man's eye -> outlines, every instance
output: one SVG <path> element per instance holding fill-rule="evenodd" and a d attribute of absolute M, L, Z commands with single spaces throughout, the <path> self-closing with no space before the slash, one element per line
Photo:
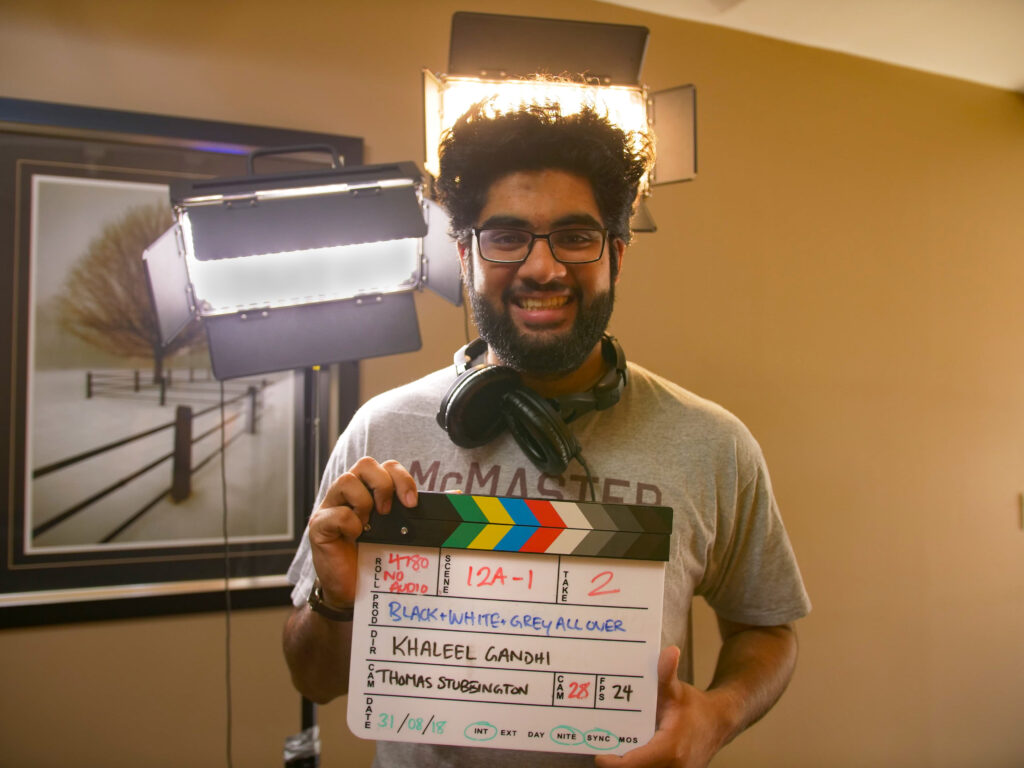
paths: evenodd
<path fill-rule="evenodd" d="M 514 231 L 493 231 L 486 233 L 486 240 L 487 244 L 505 248 L 523 247 L 528 241 L 530 237 L 525 233 Z"/>
<path fill-rule="evenodd" d="M 599 233 L 589 230 L 566 230 L 555 233 L 556 244 L 563 247 L 572 248 L 579 248 L 588 247 L 595 244 L 599 239 Z"/>

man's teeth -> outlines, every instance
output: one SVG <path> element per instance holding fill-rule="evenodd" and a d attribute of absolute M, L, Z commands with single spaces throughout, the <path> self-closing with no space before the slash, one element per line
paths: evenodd
<path fill-rule="evenodd" d="M 541 310 L 558 308 L 565 305 L 568 301 L 568 297 L 564 296 L 542 297 L 544 298 L 526 297 L 519 298 L 517 302 L 521 307 L 527 310 Z"/>

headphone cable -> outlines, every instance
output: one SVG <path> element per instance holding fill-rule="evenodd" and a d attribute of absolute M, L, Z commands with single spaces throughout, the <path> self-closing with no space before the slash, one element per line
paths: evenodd
<path fill-rule="evenodd" d="M 591 471 L 587 463 L 583 457 L 582 450 L 577 453 L 575 457 L 578 462 L 583 468 L 585 472 L 587 482 L 589 487 L 591 499 L 592 502 L 596 502 L 596 497 L 595 486 Z"/>

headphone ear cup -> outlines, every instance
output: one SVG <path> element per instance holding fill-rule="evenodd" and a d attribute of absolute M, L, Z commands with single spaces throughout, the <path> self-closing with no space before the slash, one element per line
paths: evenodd
<path fill-rule="evenodd" d="M 519 376 L 514 370 L 500 366 L 484 365 L 475 367 L 459 375 L 442 400 L 437 417 L 438 424 L 444 429 L 455 444 L 464 448 L 474 448 L 485 444 L 497 437 L 506 426 L 501 413 L 503 400 L 506 394 L 519 386 Z"/>
<path fill-rule="evenodd" d="M 517 387 L 504 394 L 502 406 L 505 424 L 517 443 L 534 465 L 549 475 L 557 476 L 566 470 L 571 459 L 580 453 L 581 448 L 574 435 L 554 408 L 542 397 L 531 390 L 523 387 Z"/>

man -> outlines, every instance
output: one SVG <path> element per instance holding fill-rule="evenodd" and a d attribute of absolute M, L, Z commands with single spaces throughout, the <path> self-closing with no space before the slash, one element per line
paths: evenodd
<path fill-rule="evenodd" d="M 584 499 L 592 486 L 599 500 L 673 506 L 675 523 L 666 578 L 657 730 L 652 740 L 625 755 L 596 757 L 597 766 L 705 766 L 720 748 L 769 709 L 787 685 L 795 665 L 798 645 L 791 624 L 810 608 L 775 502 L 759 447 L 743 426 L 728 412 L 631 363 L 626 384 L 616 386 L 618 401 L 592 408 L 571 422 L 584 451 L 562 472 L 539 471 L 507 432 L 478 448 L 459 448 L 434 420 L 457 375 L 452 366 L 373 399 L 359 411 L 335 447 L 305 540 L 290 571 L 295 609 L 285 627 L 284 648 L 296 687 L 313 701 L 324 702 L 346 692 L 352 625 L 311 611 L 305 602 L 317 579 L 316 596 L 339 619 L 355 600 L 355 544 L 373 507 L 386 514 L 396 494 L 407 506 L 415 503 L 418 489 L 512 496 Z M 463 117 L 444 141 L 438 192 L 451 217 L 466 286 L 486 351 L 483 362 L 515 369 L 523 383 L 547 399 L 593 391 L 615 366 L 603 338 L 630 235 L 628 222 L 638 185 L 650 162 L 650 152 L 591 111 L 565 117 L 549 106 L 490 116 L 480 106 Z M 592 757 L 378 742 L 376 765 L 592 765 Z M 723 641 L 712 685 L 704 692 L 679 678 L 680 647 L 687 647 L 687 619 L 693 594 L 702 594 L 717 613 Z"/>

